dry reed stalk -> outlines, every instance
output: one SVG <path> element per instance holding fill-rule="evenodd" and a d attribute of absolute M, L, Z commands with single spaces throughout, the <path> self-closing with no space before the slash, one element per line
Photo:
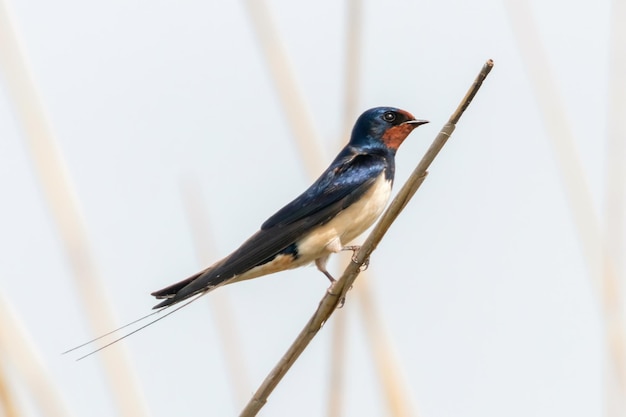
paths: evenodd
<path fill-rule="evenodd" d="M 414 171 L 395 197 L 357 253 L 353 262 L 349 264 L 342 275 L 328 290 L 320 302 L 318 308 L 287 351 L 268 375 L 241 413 L 239 417 L 248 417 L 255 416 L 266 402 L 268 397 L 331 315 L 342 300 L 358 275 L 361 267 L 370 256 L 386 232 L 423 182 L 427 175 L 427 170 L 454 130 L 458 121 L 479 89 L 482 83 L 493 67 L 493 60 L 487 60 L 476 79 L 455 111 L 439 133 Z"/>

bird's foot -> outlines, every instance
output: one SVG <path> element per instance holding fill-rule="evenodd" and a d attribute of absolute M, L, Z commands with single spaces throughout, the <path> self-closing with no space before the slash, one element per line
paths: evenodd
<path fill-rule="evenodd" d="M 361 249 L 361 245 L 354 245 L 350 246 L 346 246 L 342 248 L 342 251 L 346 251 L 349 250 L 353 252 L 353 254 L 351 258 L 352 262 L 356 263 L 358 262 L 357 255 L 358 251 Z M 361 272 L 367 270 L 369 266 L 370 261 L 369 257 L 364 260 L 364 261 L 362 265 L 361 265 L 359 269 Z"/>
<path fill-rule="evenodd" d="M 331 284 L 330 285 L 327 290 L 328 293 L 336 296 L 340 294 L 333 292 L 335 285 L 337 281 L 326 269 L 324 264 L 317 261 L 316 262 L 318 268 L 329 280 Z M 337 308 L 342 308 L 345 303 L 345 294 L 344 296 L 340 298 Z"/>
<path fill-rule="evenodd" d="M 338 297 L 339 293 L 333 291 L 336 281 L 333 281 L 330 286 L 327 290 L 327 293 Z M 346 294 L 339 299 L 336 309 L 340 309 L 344 306 L 346 298 Z M 351 286 L 349 290 L 353 288 Z"/>

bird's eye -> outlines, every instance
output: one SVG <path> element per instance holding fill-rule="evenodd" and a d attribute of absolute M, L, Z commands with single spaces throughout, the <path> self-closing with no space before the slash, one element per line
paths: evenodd
<path fill-rule="evenodd" d="M 385 112 L 382 117 L 386 122 L 392 122 L 396 120 L 396 114 L 393 112 Z"/>

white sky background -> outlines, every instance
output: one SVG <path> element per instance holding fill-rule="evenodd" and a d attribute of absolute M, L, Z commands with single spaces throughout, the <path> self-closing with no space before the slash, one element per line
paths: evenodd
<path fill-rule="evenodd" d="M 403 1 L 365 2 L 359 110 L 390 104 L 432 121 L 414 132 L 398 152 L 395 190 L 399 189 L 488 57 L 496 65 L 419 191 L 371 258 L 372 287 L 415 405 L 421 416 L 601 416 L 603 411 L 603 369 L 606 358 L 600 305 L 591 283 L 555 159 L 503 3 L 496 1 Z M 207 207 L 216 259 L 232 251 L 274 212 L 310 185 L 243 2 L 154 2 L 134 0 L 99 2 L 20 0 L 9 4 L 21 42 L 80 204 L 96 261 L 118 320 L 123 324 L 148 312 L 155 302 L 148 293 L 194 273 L 204 265 L 196 258 L 181 189 L 186 182 L 196 184 Z M 234 307 L 252 393 L 311 316 L 328 283 L 313 267 L 226 287 L 127 340 L 151 416 L 235 416 L 244 405 L 234 401 L 208 300 L 227 295 Z M 0 83 L 0 188 L 3 194 L 0 222 L 0 289 L 23 321 L 71 410 L 77 416 L 112 416 L 117 412 L 104 384 L 97 355 L 79 363 L 59 352 L 90 338 L 65 255 L 43 198 L 4 77 Z M 608 62 L 609 3 L 573 1 L 532 2 L 538 28 L 570 122 L 598 213 L 602 210 Z M 309 4 L 276 0 L 268 2 L 317 130 L 328 163 L 336 152 L 344 124 L 345 7 L 343 2 L 320 1 Z M 326 326 L 271 396 L 260 416 L 321 416 L 326 411 L 331 325 Z M 349 363 L 344 411 L 346 416 L 385 415 L 384 406 L 356 305 L 350 297 L 340 314 L 349 315 Z"/>

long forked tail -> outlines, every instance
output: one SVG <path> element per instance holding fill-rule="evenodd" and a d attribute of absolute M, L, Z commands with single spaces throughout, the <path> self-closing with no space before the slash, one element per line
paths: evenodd
<path fill-rule="evenodd" d="M 158 299 L 163 299 L 165 300 L 153 307 L 153 309 L 159 309 L 179 302 L 191 296 L 191 294 L 185 297 L 180 297 L 181 290 L 194 281 L 206 272 L 208 270 L 203 270 L 181 281 L 164 288 L 157 291 L 152 292 L 151 295 Z"/>
<path fill-rule="evenodd" d="M 227 280 L 215 274 L 215 265 L 193 275 L 188 278 L 157 291 L 150 294 L 158 299 L 163 299 L 163 301 L 153 307 L 153 309 L 159 309 L 176 304 L 195 295 L 208 292 L 223 284 Z"/>
<path fill-rule="evenodd" d="M 151 295 L 158 299 L 170 299 L 176 296 L 177 293 L 183 288 L 196 279 L 206 271 L 202 271 L 193 275 L 186 279 L 159 290 L 152 292 Z"/>

